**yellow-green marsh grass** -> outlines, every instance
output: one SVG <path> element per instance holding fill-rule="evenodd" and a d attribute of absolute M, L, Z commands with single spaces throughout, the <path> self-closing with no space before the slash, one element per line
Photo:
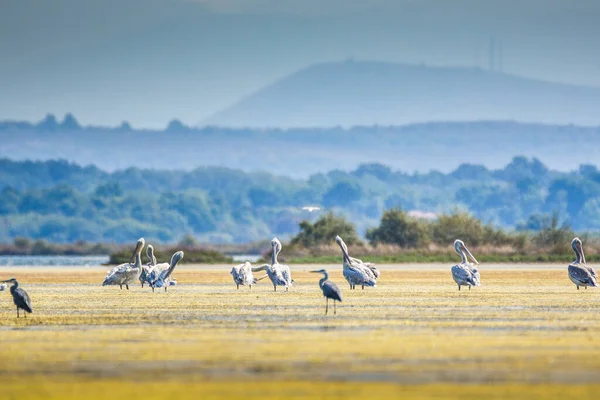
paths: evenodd
<path fill-rule="evenodd" d="M 340 265 L 327 266 L 332 279 L 342 288 L 344 299 L 336 315 L 324 316 L 324 300 L 317 285 L 320 275 L 307 273 L 313 266 L 291 266 L 296 283 L 287 293 L 280 287 L 275 294 L 267 278 L 251 289 L 244 287 L 237 291 L 226 267 L 186 266 L 175 271 L 179 285 L 155 292 L 134 284 L 129 291 L 100 286 L 107 268 L 8 268 L 1 272 L 16 277 L 32 298 L 34 314 L 18 320 L 8 291 L 0 293 L 0 393 L 20 398 L 35 397 L 75 398 L 85 392 L 91 397 L 109 393 L 117 399 L 140 395 L 151 399 L 173 394 L 181 398 L 259 397 L 264 398 L 340 397 L 467 398 L 596 398 L 600 385 L 600 293 L 595 289 L 577 290 L 567 277 L 566 266 L 547 265 L 516 267 L 497 265 L 481 266 L 483 287 L 458 292 L 446 265 L 382 266 L 382 276 L 376 288 L 350 291 L 342 277 Z"/>

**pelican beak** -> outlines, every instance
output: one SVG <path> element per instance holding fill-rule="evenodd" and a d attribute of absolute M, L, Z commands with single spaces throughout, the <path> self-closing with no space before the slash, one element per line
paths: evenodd
<path fill-rule="evenodd" d="M 479 263 L 476 259 L 468 249 L 467 247 L 463 245 L 462 247 L 463 249 L 469 257 L 475 264 L 479 265 Z"/>

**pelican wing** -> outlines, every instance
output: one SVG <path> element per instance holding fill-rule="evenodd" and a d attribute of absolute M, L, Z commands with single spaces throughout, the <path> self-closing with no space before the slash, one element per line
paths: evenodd
<path fill-rule="evenodd" d="M 273 285 L 282 286 L 286 286 L 287 282 L 284 278 L 279 264 L 276 264 L 267 269 L 267 273 L 269 277 L 273 284 Z"/>
<path fill-rule="evenodd" d="M 463 264 L 459 264 L 452 267 L 451 270 L 453 278 L 457 284 L 461 285 L 465 284 L 469 284 L 475 286 L 476 286 L 476 282 L 473 278 L 473 274 L 470 268 Z"/>
<path fill-rule="evenodd" d="M 169 263 L 161 263 L 155 265 L 149 269 L 149 271 L 147 275 L 147 282 L 151 284 L 157 280 L 159 279 L 160 275 L 164 270 L 168 270 L 168 269 L 170 265 Z"/>
<path fill-rule="evenodd" d="M 376 281 L 374 276 L 370 269 L 361 266 L 351 265 L 347 263 L 344 263 L 343 275 L 350 284 L 357 285 L 376 286 Z"/>
<path fill-rule="evenodd" d="M 241 274 L 241 270 L 244 265 L 245 264 L 240 264 L 233 267 L 230 273 L 232 275 L 233 279 L 236 284 L 243 284 L 243 279 Z"/>
<path fill-rule="evenodd" d="M 596 280 L 587 268 L 581 265 L 571 264 L 568 267 L 569 278 L 577 284 L 584 286 L 591 286 L 596 287 Z"/>
<path fill-rule="evenodd" d="M 289 266 L 287 265 L 280 265 L 281 274 L 283 279 L 285 280 L 287 285 L 290 286 L 292 285 L 293 280 L 291 276 L 291 272 Z"/>
<path fill-rule="evenodd" d="M 592 267 L 588 267 L 586 264 L 585 268 L 590 272 L 591 276 L 595 278 L 597 282 L 598 278 L 598 274 L 596 270 Z"/>
<path fill-rule="evenodd" d="M 248 262 L 243 263 L 233 267 L 231 273 L 236 284 L 245 285 L 251 285 L 257 283 L 253 276 L 251 264 Z"/>
<path fill-rule="evenodd" d="M 122 264 L 114 267 L 108 272 L 102 285 L 115 285 L 122 284 L 123 280 L 124 280 L 126 271 L 131 267 L 131 264 L 127 263 L 126 264 Z"/>
<path fill-rule="evenodd" d="M 251 285 L 256 283 L 256 280 L 253 275 L 252 270 L 251 264 L 247 261 L 240 270 L 240 276 L 242 284 L 247 285 Z"/>

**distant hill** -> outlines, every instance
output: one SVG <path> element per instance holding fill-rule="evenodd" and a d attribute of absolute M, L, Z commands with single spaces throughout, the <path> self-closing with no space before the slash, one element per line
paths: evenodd
<path fill-rule="evenodd" d="M 201 124 L 235 127 L 319 127 L 366 125 L 401 125 L 426 122 L 451 121 L 505 120 L 551 124 L 600 125 L 600 88 L 592 88 L 546 82 L 472 68 L 434 67 L 360 61 L 317 64 L 297 72 L 259 91 L 205 120 Z"/>
<path fill-rule="evenodd" d="M 426 172 L 434 169 L 447 172 L 466 162 L 481 164 L 489 168 L 498 168 L 508 163 L 517 154 L 538 158 L 551 168 L 563 171 L 577 168 L 582 163 L 597 164 L 600 145 L 600 128 L 563 125 L 550 125 L 487 121 L 475 122 L 430 123 L 401 126 L 362 126 L 350 128 L 266 129 L 191 128 L 173 120 L 165 130 L 137 130 L 125 123 L 117 127 L 82 127 L 73 116 L 68 115 L 61 121 L 50 115 L 39 123 L 18 122 L 0 122 L 0 156 L 18 160 L 37 160 L 62 159 L 84 165 L 92 164 L 109 171 L 131 167 L 174 170 L 190 170 L 200 166 L 222 166 L 247 171 L 266 171 L 279 175 L 305 178 L 312 174 L 335 169 L 351 170 L 363 163 L 383 163 L 397 169 Z"/>

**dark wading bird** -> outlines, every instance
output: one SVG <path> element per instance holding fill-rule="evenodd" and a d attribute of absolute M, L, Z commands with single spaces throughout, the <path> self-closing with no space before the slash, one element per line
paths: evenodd
<path fill-rule="evenodd" d="M 19 309 L 23 310 L 27 313 L 32 313 L 31 301 L 29 296 L 27 292 L 22 288 L 18 287 L 18 283 L 15 277 L 1 282 L 6 283 L 13 283 L 13 285 L 9 288 L 13 298 L 13 301 L 17 309 L 17 316 L 19 319 Z M 26 313 L 25 316 L 26 319 Z"/>
<path fill-rule="evenodd" d="M 328 300 L 333 298 L 334 304 L 334 316 L 336 313 L 336 301 L 342 302 L 342 298 L 341 291 L 337 285 L 333 282 L 328 280 L 328 272 L 324 269 L 319 270 L 315 270 L 310 272 L 317 273 L 321 273 L 325 276 L 319 281 L 319 286 L 321 289 L 326 300 L 326 307 L 325 316 L 328 312 Z"/>
<path fill-rule="evenodd" d="M 581 285 L 587 289 L 588 286 L 597 287 L 598 274 L 594 268 L 587 266 L 582 246 L 582 241 L 576 237 L 572 240 L 571 245 L 576 255 L 576 260 L 568 266 L 568 272 L 570 280 L 575 284 L 578 290 Z"/>

